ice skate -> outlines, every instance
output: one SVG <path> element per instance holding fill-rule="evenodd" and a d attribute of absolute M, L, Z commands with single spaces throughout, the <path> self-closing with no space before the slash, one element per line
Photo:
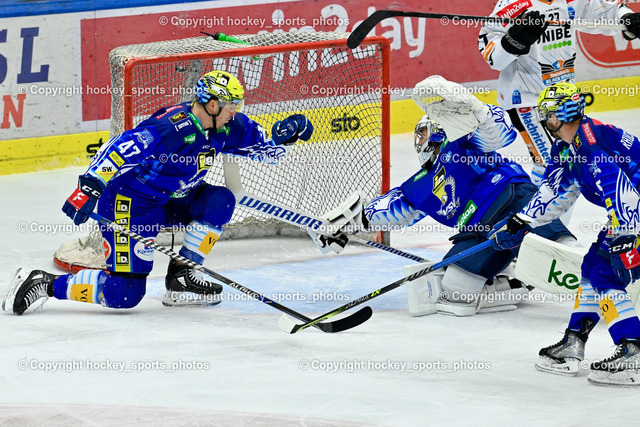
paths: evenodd
<path fill-rule="evenodd" d="M 25 270 L 20 267 L 17 271 L 10 285 L 2 305 L 4 311 L 12 310 L 14 314 L 21 315 L 35 302 L 41 298 L 45 299 L 38 308 L 44 304 L 48 298 L 53 296 L 53 283 L 57 276 L 41 270 L 33 270 L 28 276 Z"/>
<path fill-rule="evenodd" d="M 586 339 L 586 335 L 574 330 L 567 329 L 563 337 L 558 343 L 544 348 L 539 351 L 539 358 L 535 365 L 536 369 L 540 371 L 559 375 L 576 376 L 579 371 L 580 363 L 584 358 L 584 352 Z"/>
<path fill-rule="evenodd" d="M 186 265 L 171 260 L 169 266 L 165 282 L 166 292 L 163 293 L 162 300 L 163 305 L 172 307 L 195 306 L 205 306 L 216 305 L 221 302 L 222 285 L 214 282 L 205 274 Z"/>
<path fill-rule="evenodd" d="M 620 387 L 635 387 L 640 386 L 640 345 L 637 339 L 624 339 L 618 345 L 614 354 L 609 358 L 591 363 L 591 372 L 588 377 L 589 382 L 596 385 Z"/>

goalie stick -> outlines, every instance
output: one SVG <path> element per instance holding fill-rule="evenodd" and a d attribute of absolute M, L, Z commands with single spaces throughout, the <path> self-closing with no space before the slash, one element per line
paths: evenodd
<path fill-rule="evenodd" d="M 190 267 L 203 272 L 219 281 L 272 307 L 280 311 L 305 322 L 311 322 L 311 319 L 252 290 L 244 286 L 182 256 L 170 249 L 157 244 L 152 240 L 139 235 L 107 219 L 96 213 L 91 213 L 90 217 L 99 223 L 108 226 L 114 230 L 138 241 L 178 261 L 186 264 Z M 314 323 L 314 326 L 326 333 L 331 333 L 340 332 L 354 327 L 368 320 L 372 316 L 372 311 L 370 307 L 366 307 L 350 316 L 332 322 L 322 323 Z"/>
<path fill-rule="evenodd" d="M 358 47 L 373 28 L 379 23 L 385 19 L 393 17 L 415 17 L 422 18 L 441 19 L 442 23 L 461 21 L 472 21 L 484 23 L 489 23 L 504 24 L 513 23 L 516 19 L 508 18 L 440 13 L 419 12 L 392 10 L 377 10 L 360 23 L 352 32 L 347 41 L 347 46 L 352 49 Z M 547 21 L 551 25 L 561 26 L 569 23 L 573 28 L 584 28 L 618 30 L 625 31 L 627 26 L 617 24 L 585 23 L 570 21 Z"/>
<path fill-rule="evenodd" d="M 247 192 L 242 185 L 239 170 L 238 164 L 232 161 L 224 161 L 223 166 L 226 186 L 234 195 L 238 204 L 243 207 L 269 216 L 280 221 L 285 222 L 300 228 L 305 227 L 310 227 L 315 231 L 322 234 L 319 230 L 324 222 L 323 220 L 300 212 L 295 209 L 282 204 L 267 200 L 259 196 Z M 427 262 L 428 260 L 413 254 L 376 242 L 354 235 L 348 234 L 350 240 L 378 249 L 419 262 Z"/>
<path fill-rule="evenodd" d="M 303 324 L 296 324 L 290 318 L 285 315 L 281 316 L 278 325 L 283 331 L 292 334 L 337 315 L 345 311 L 399 287 L 408 282 L 423 276 L 433 271 L 444 267 L 462 259 L 472 255 L 486 248 L 491 247 L 492 241 L 488 240 L 458 254 L 430 266 L 394 282 L 335 309 Z"/>

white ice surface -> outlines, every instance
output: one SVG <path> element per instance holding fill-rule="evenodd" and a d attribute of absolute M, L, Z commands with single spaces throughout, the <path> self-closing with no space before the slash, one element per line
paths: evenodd
<path fill-rule="evenodd" d="M 434 315 L 414 319 L 407 314 L 403 287 L 370 301 L 375 315 L 366 323 L 345 333 L 325 334 L 313 328 L 288 336 L 276 327 L 280 312 L 226 287 L 222 305 L 203 309 L 163 307 L 159 300 L 168 259 L 158 253 L 145 299 L 133 310 L 114 310 L 68 301 L 49 300 L 39 312 L 28 312 L 20 317 L 0 312 L 0 425 L 372 425 L 395 426 L 454 425 L 552 425 L 557 426 L 638 425 L 640 390 L 601 388 L 586 383 L 587 370 L 574 379 L 539 373 L 533 367 L 539 349 L 560 339 L 574 303 L 556 300 L 536 290 L 537 300 L 523 303 L 517 311 L 462 318 Z M 312 318 L 401 278 L 405 259 L 361 246 L 349 246 L 342 255 L 322 257 L 310 240 L 303 239 L 219 241 L 206 266 L 276 300 Z M 56 271 L 51 255 L 64 240 L 87 233 L 72 227 L 66 232 L 45 233 L 45 226 L 69 226 L 60 208 L 82 170 L 76 169 L 0 177 L 3 202 L 0 265 L 0 297 L 4 297 L 8 283 L 18 266 Z M 393 246 L 433 259 L 440 259 L 449 246 L 449 232 L 393 233 Z M 417 166 L 410 135 L 398 135 L 392 141 L 392 185 L 399 185 Z M 569 226 L 585 246 L 597 235 L 589 224 L 606 219 L 603 211 L 580 198 Z M 614 348 L 603 324 L 598 326 L 587 345 L 587 360 L 610 356 Z M 593 115 L 640 135 L 639 110 Z M 92 367 L 88 364 L 124 363 L 125 371 Z M 68 370 L 46 371 L 46 363 L 68 362 Z M 507 150 L 524 155 L 522 143 Z M 310 302 L 314 295 L 324 295 L 325 301 Z M 384 363 L 406 363 L 404 370 Z M 412 363 L 421 363 L 426 369 L 412 369 Z M 330 363 L 344 362 L 332 370 Z"/>

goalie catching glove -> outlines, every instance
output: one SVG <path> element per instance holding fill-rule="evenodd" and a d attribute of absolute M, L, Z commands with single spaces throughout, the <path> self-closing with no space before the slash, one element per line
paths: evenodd
<path fill-rule="evenodd" d="M 299 138 L 307 142 L 311 137 L 314 130 L 313 126 L 309 120 L 302 114 L 294 114 L 281 121 L 275 123 L 272 128 L 272 139 L 275 144 L 280 145 L 292 145 L 296 143 Z"/>
<path fill-rule="evenodd" d="M 349 241 L 347 234 L 355 234 L 368 230 L 368 224 L 363 211 L 363 204 L 359 193 L 354 193 L 340 205 L 323 216 L 324 220 L 322 224 L 317 231 L 308 228 L 307 231 L 323 254 L 331 252 L 340 253 Z"/>
<path fill-rule="evenodd" d="M 469 89 L 457 83 L 451 82 L 438 75 L 433 75 L 418 83 L 412 91 L 412 99 L 425 113 L 432 121 L 442 126 L 449 140 L 454 141 L 475 131 L 480 123 L 485 122 L 490 112 L 489 107 L 473 95 Z"/>
<path fill-rule="evenodd" d="M 100 196 L 103 190 L 103 186 L 97 179 L 90 176 L 83 175 L 79 177 L 77 189 L 69 197 L 63 206 L 62 210 L 67 216 L 73 220 L 76 225 L 80 225 L 87 221 L 90 215 L 93 211 Z"/>

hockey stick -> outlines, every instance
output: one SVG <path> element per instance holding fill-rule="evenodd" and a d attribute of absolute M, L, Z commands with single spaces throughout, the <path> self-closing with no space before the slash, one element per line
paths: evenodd
<path fill-rule="evenodd" d="M 310 322 L 311 319 L 256 292 L 244 286 L 182 256 L 170 249 L 162 246 L 156 243 L 151 239 L 143 237 L 107 219 L 96 213 L 91 213 L 90 217 L 99 223 L 107 226 L 118 232 L 134 239 L 166 255 L 175 260 L 186 264 L 190 267 L 203 272 L 219 281 L 272 307 L 304 322 Z M 364 308 L 350 316 L 340 319 L 334 322 L 320 323 L 313 323 L 316 327 L 324 332 L 331 333 L 339 332 L 355 327 L 369 319 L 373 313 L 370 307 L 364 307 Z"/>
<path fill-rule="evenodd" d="M 433 271 L 444 267 L 476 253 L 491 246 L 493 241 L 488 240 L 431 266 L 396 281 L 333 310 L 310 321 L 303 324 L 296 324 L 290 318 L 285 315 L 281 316 L 279 323 L 279 327 L 286 332 L 292 334 L 297 332 L 324 320 L 332 317 L 401 286 L 407 282 L 414 280 L 427 274 Z"/>
<path fill-rule="evenodd" d="M 300 212 L 295 209 L 282 204 L 267 200 L 261 197 L 247 192 L 242 185 L 237 163 L 225 161 L 223 166 L 226 186 L 234 195 L 238 204 L 243 207 L 269 216 L 277 220 L 288 223 L 297 227 L 302 228 L 307 227 L 322 234 L 319 230 L 324 222 L 323 220 Z M 419 262 L 427 262 L 428 260 L 413 254 L 376 242 L 371 241 L 356 235 L 348 234 L 350 240 L 378 249 Z"/>
<path fill-rule="evenodd" d="M 439 13 L 417 12 L 394 10 L 377 10 L 360 23 L 360 25 L 353 30 L 347 41 L 347 46 L 352 49 L 358 47 L 373 28 L 379 23 L 385 19 L 393 17 L 412 17 L 438 19 L 444 24 L 451 22 L 464 21 L 472 21 L 484 23 L 507 24 L 517 21 L 516 19 L 484 16 L 464 15 Z M 560 26 L 568 24 L 575 28 L 584 28 L 618 30 L 626 31 L 626 25 L 618 24 L 585 23 L 570 21 L 548 21 L 549 25 L 556 25 Z"/>

